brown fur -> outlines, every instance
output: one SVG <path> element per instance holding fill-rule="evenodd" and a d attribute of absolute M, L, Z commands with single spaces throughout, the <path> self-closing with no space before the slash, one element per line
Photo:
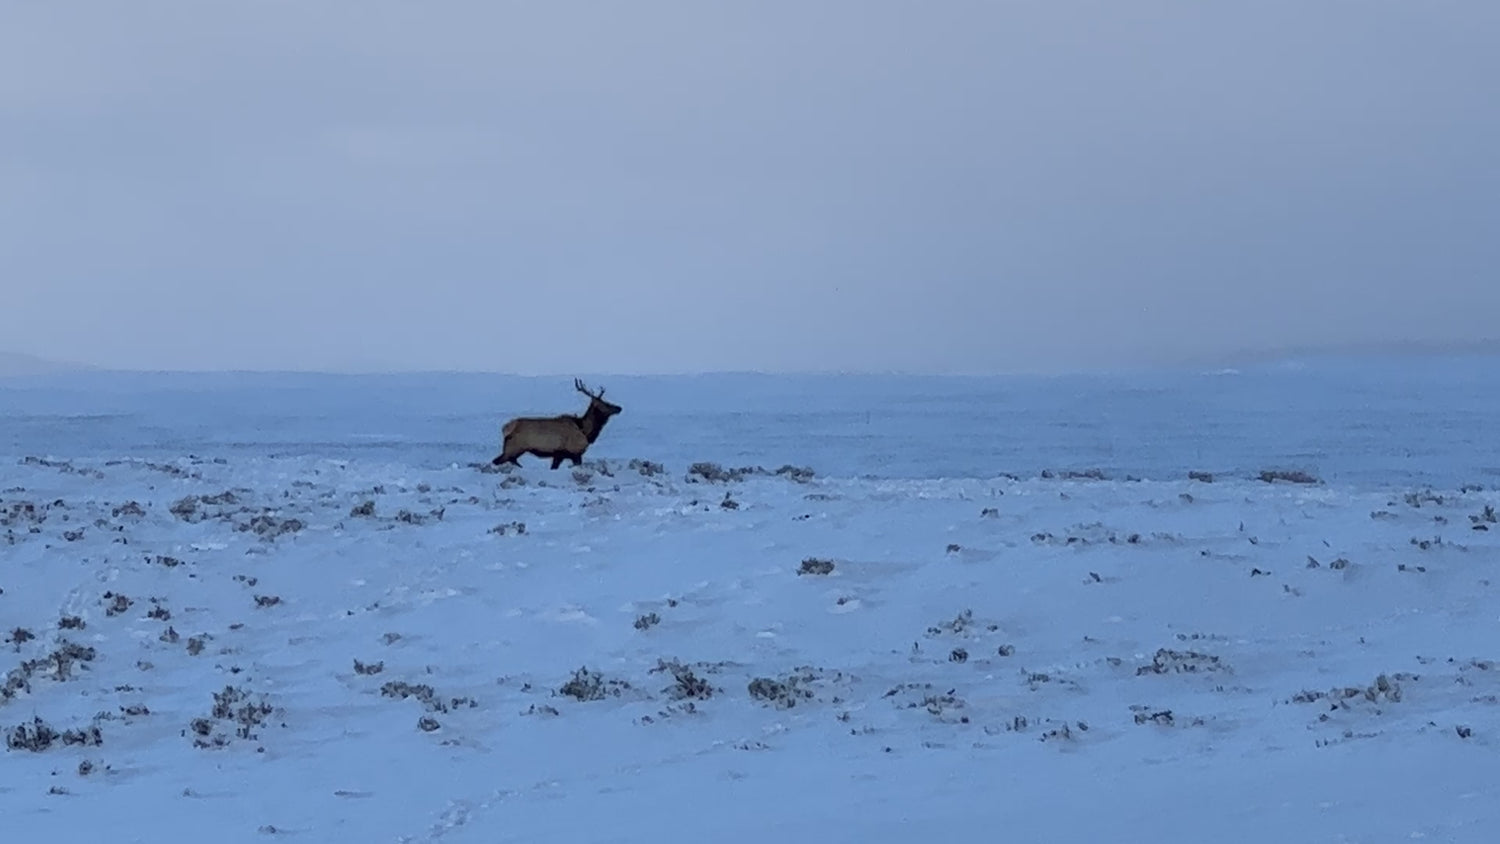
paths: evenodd
<path fill-rule="evenodd" d="M 564 460 L 569 460 L 575 467 L 581 463 L 584 452 L 596 439 L 611 417 L 621 412 L 622 407 L 603 400 L 603 389 L 593 393 L 575 378 L 575 388 L 590 398 L 590 404 L 582 415 L 562 415 L 550 417 L 520 417 L 509 420 L 502 427 L 502 451 L 491 463 L 498 466 L 508 462 L 517 466 L 519 456 L 526 453 L 551 460 L 551 469 L 557 469 Z"/>

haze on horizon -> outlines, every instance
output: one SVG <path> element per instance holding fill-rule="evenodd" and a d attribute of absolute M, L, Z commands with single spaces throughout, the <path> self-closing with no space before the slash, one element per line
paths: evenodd
<path fill-rule="evenodd" d="M 863 370 L 954 372 L 1046 371 L 1202 360 L 1290 347 L 1385 343 L 1458 344 L 1499 339 L 1500 287 L 1500 4 L 1199 4 L 839 2 L 566 4 L 323 2 L 317 4 L 94 3 L 6 3 L 0 19 L 0 350 L 126 369 L 490 370 L 520 373 Z"/>

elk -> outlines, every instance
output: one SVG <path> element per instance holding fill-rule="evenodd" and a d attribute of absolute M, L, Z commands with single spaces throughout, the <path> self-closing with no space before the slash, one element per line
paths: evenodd
<path fill-rule="evenodd" d="M 609 419 L 623 410 L 620 406 L 604 400 L 604 390 L 590 391 L 580 379 L 575 379 L 575 389 L 591 399 L 589 405 L 582 415 L 560 415 L 552 417 L 520 417 L 509 420 L 502 426 L 502 451 L 491 461 L 496 467 L 508 462 L 519 467 L 518 456 L 527 453 L 551 460 L 551 469 L 556 470 L 564 460 L 570 460 L 575 467 L 581 463 L 583 454 L 596 439 Z"/>

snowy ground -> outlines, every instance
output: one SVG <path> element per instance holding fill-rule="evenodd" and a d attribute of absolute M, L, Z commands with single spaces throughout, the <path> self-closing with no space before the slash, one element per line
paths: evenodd
<path fill-rule="evenodd" d="M 1146 480 L 1033 473 L 963 478 L 828 476 L 785 472 L 767 447 L 768 472 L 712 480 L 641 445 L 624 425 L 606 431 L 585 469 L 490 471 L 488 440 L 447 464 L 386 452 L 333 458 L 242 447 L 107 458 L 97 436 L 53 432 L 42 447 L 0 462 L 0 612 L 7 677 L 0 721 L 13 745 L 0 759 L 0 812 L 8 840 L 189 841 L 898 841 L 964 838 L 1040 841 L 1494 841 L 1500 815 L 1500 493 L 1474 484 L 1264 482 L 1249 471 L 1196 480 L 1166 470 Z"/>

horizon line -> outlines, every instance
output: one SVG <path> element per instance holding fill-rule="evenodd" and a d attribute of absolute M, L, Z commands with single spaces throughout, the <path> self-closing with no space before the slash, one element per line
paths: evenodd
<path fill-rule="evenodd" d="M 890 368 L 878 369 L 854 369 L 848 368 L 677 370 L 519 372 L 500 370 L 445 367 L 381 368 L 269 368 L 235 367 L 211 368 L 116 367 L 59 360 L 23 353 L 0 351 L 0 363 L 7 357 L 35 366 L 38 371 L 9 375 L 0 372 L 0 379 L 88 373 L 107 375 L 233 375 L 382 376 L 465 375 L 535 379 L 584 377 L 657 378 L 690 377 L 894 377 L 927 378 L 1046 378 L 1233 369 L 1240 366 L 1294 362 L 1300 358 L 1371 356 L 1426 357 L 1500 354 L 1500 339 L 1445 342 L 1400 340 L 1383 342 L 1313 345 L 1272 349 L 1249 349 L 1186 360 L 1155 360 L 1128 364 L 1081 366 L 1054 369 L 934 370 Z"/>

